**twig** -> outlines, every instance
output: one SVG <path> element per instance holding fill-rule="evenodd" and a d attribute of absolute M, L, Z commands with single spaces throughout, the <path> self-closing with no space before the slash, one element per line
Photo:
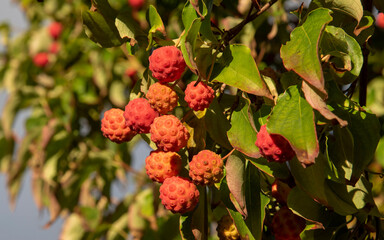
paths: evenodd
<path fill-rule="evenodd" d="M 224 160 L 230 156 L 235 150 L 235 148 L 233 148 L 227 155 L 222 158 L 222 160 Z"/>
<path fill-rule="evenodd" d="M 225 42 L 229 42 L 231 40 L 242 30 L 244 26 L 255 19 L 260 15 L 269 9 L 273 4 L 277 2 L 277 0 L 271 0 L 271 1 L 267 3 L 258 11 L 254 13 L 249 15 L 240 23 L 234 27 L 227 31 L 226 30 L 226 34 L 224 37 Z"/>

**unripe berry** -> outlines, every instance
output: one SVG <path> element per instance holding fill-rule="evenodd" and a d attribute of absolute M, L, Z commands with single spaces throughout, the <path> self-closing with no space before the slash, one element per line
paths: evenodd
<path fill-rule="evenodd" d="M 189 83 L 186 89 L 185 90 L 185 101 L 188 103 L 189 107 L 195 111 L 200 111 L 205 109 L 209 107 L 210 104 L 214 98 L 214 90 L 209 86 L 202 82 L 199 82 L 195 87 L 196 81 L 192 81 L 194 82 Z"/>
<path fill-rule="evenodd" d="M 154 109 L 161 114 L 165 114 L 173 110 L 177 105 L 178 97 L 175 91 L 171 88 L 168 85 L 157 82 L 157 83 L 151 85 L 146 95 L 147 98 L 149 102 Z"/>
<path fill-rule="evenodd" d="M 114 108 L 112 108 L 104 113 L 104 115 L 101 121 L 101 132 L 102 130 L 104 136 L 108 138 L 112 141 L 118 143 L 126 142 L 131 140 L 137 133 L 133 131 L 127 126 L 126 125 L 125 120 L 123 115 L 124 111 L 120 109 Z"/>
<path fill-rule="evenodd" d="M 291 147 L 288 141 L 283 137 L 279 135 L 275 134 L 270 134 L 267 132 L 266 125 L 262 125 L 257 135 L 257 139 L 255 145 L 259 148 L 260 152 L 268 161 L 273 162 L 282 162 L 291 160 L 295 155 L 295 153 Z"/>
<path fill-rule="evenodd" d="M 149 133 L 151 124 L 152 124 L 155 118 L 159 116 L 159 114 L 152 108 L 147 100 L 143 98 L 138 98 L 133 100 L 132 100 L 125 106 L 124 117 L 126 119 L 126 123 L 128 127 L 129 127 L 133 130 L 139 133 Z"/>
<path fill-rule="evenodd" d="M 128 0 L 128 2 L 132 7 L 133 8 L 137 10 L 141 8 L 142 8 L 143 4 L 144 6 L 145 0 Z"/>
<path fill-rule="evenodd" d="M 305 229 L 306 223 L 304 219 L 299 216 L 295 215 L 287 206 L 284 206 L 276 212 L 272 220 L 272 231 L 274 232 L 275 238 L 277 240 L 300 240 L 300 233 Z"/>
<path fill-rule="evenodd" d="M 164 115 L 156 118 L 153 122 L 150 129 L 151 139 L 157 146 L 160 149 L 167 152 L 168 151 L 177 152 L 181 149 L 186 146 L 190 135 L 188 131 L 178 118 L 172 115 Z"/>
<path fill-rule="evenodd" d="M 163 183 L 160 188 L 160 198 L 162 203 L 166 208 L 174 213 L 183 213 L 191 211 L 195 208 L 199 200 L 199 192 L 196 186 L 189 180 L 178 176 L 174 176 L 166 179 Z"/>
<path fill-rule="evenodd" d="M 240 236 L 236 227 L 232 219 L 229 215 L 224 215 L 218 222 L 217 228 L 216 229 L 220 240 L 237 240 L 239 237 Z"/>
<path fill-rule="evenodd" d="M 165 46 L 154 50 L 152 54 L 149 58 L 149 68 L 152 72 L 152 76 L 159 80 L 160 83 L 172 82 L 180 78 L 185 69 L 186 65 L 184 59 L 180 50 L 174 46 Z"/>
<path fill-rule="evenodd" d="M 52 22 L 49 27 L 48 29 L 50 34 L 53 39 L 56 39 L 61 35 L 62 31 L 63 28 L 61 23 L 59 22 Z"/>
<path fill-rule="evenodd" d="M 221 157 L 217 154 L 209 150 L 201 150 L 198 154 L 193 156 L 192 160 L 189 164 L 189 175 L 195 184 L 205 185 L 209 185 L 220 182 L 220 181 L 223 176 L 223 161 Z"/>
<path fill-rule="evenodd" d="M 42 68 L 46 66 L 49 62 L 48 54 L 46 52 L 43 52 L 36 54 L 33 59 L 34 64 L 38 67 Z"/>
<path fill-rule="evenodd" d="M 163 152 L 159 150 L 155 150 L 157 151 L 152 151 L 145 161 L 145 166 L 147 174 L 151 180 L 161 183 L 167 178 L 178 175 L 180 171 L 181 167 L 181 156 L 174 152 Z"/>

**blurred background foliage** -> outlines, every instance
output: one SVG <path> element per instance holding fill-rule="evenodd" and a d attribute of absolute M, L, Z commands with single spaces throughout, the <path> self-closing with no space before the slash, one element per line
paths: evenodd
<path fill-rule="evenodd" d="M 28 169 L 32 174 L 30 181 L 35 203 L 39 210 L 49 209 L 50 221 L 46 224 L 47 228 L 60 216 L 65 218 L 60 239 L 126 239 L 128 235 L 146 239 L 180 239 L 178 231 L 178 217 L 159 207 L 158 186 L 151 183 L 146 176 L 145 171 L 132 170 L 131 152 L 141 137 L 135 137 L 131 142 L 118 145 L 103 137 L 100 128 L 100 120 L 104 111 L 113 107 L 124 108 L 135 83 L 141 79 L 148 64 L 148 54 L 145 49 L 125 44 L 120 48 L 101 48 L 87 37 L 84 30 L 81 13 L 92 8 L 89 0 L 46 0 L 42 1 L 28 0 L 17 0 L 29 24 L 27 31 L 11 37 L 12 30 L 6 22 L 0 25 L 1 38 L 4 49 L 0 54 L 0 89 L 6 96 L 6 103 L 1 115 L 0 134 L 0 172 L 6 175 L 11 207 L 13 206 L 21 188 L 21 182 Z M 245 27 L 233 41 L 248 46 L 260 70 L 268 66 L 276 70 L 284 68 L 279 56 L 281 44 L 289 40 L 289 34 L 298 23 L 298 18 L 288 12 L 300 8 L 301 1 L 279 1 L 267 12 Z M 367 105 L 379 118 L 382 126 L 380 136 L 384 135 L 384 29 L 375 26 L 375 35 L 369 41 L 369 77 Z M 180 15 L 185 3 L 177 0 L 148 0 L 140 10 L 132 9 L 126 0 L 108 0 L 114 9 L 126 8 L 142 29 L 148 29 L 146 10 L 150 4 L 154 4 L 166 27 L 167 36 L 172 39 L 179 37 L 183 29 Z M 223 0 L 220 7 L 213 8 L 212 20 L 213 31 L 232 28 L 246 16 L 250 1 Z M 382 136 L 375 155 L 376 160 L 369 167 L 375 200 L 381 212 L 384 213 L 384 190 L 383 173 L 384 163 L 384 137 Z M 135 186 L 133 192 L 121 199 L 111 197 L 111 185 L 117 181 Z M 26 135 L 21 139 L 13 125 L 19 113 L 26 110 L 30 111 L 25 126 Z M 50 36 L 48 29 L 52 22 L 61 22 L 63 29 L 62 33 L 56 40 Z M 47 53 L 49 63 L 39 67 L 33 59 L 39 53 Z M 127 182 L 127 173 L 133 174 L 135 182 Z M 358 100 L 358 85 L 352 99 Z M 128 51 L 135 52 L 135 56 L 129 55 Z M 52 44 L 56 44 L 56 49 L 52 51 Z M 185 78 L 193 78 L 187 73 Z M 210 219 L 214 222 L 219 219 Z"/>

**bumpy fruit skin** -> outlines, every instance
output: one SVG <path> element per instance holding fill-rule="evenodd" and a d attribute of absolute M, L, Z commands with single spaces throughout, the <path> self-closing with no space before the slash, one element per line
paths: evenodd
<path fill-rule="evenodd" d="M 165 114 L 171 111 L 177 106 L 178 98 L 178 97 L 175 91 L 170 87 L 168 85 L 157 82 L 157 83 L 151 85 L 146 95 L 147 98 L 149 102 L 154 109 L 161 114 Z"/>
<path fill-rule="evenodd" d="M 384 29 L 384 13 L 379 13 L 376 18 L 376 24 L 379 28 Z"/>
<path fill-rule="evenodd" d="M 137 10 L 141 8 L 142 8 L 143 4 L 144 6 L 145 0 L 128 0 L 128 2 L 132 7 L 133 8 Z"/>
<path fill-rule="evenodd" d="M 62 32 L 63 27 L 61 23 L 59 22 L 52 22 L 49 27 L 48 29 L 50 34 L 53 39 L 58 39 Z"/>
<path fill-rule="evenodd" d="M 215 153 L 209 150 L 201 150 L 198 154 L 193 156 L 192 160 L 189 164 L 189 175 L 195 184 L 204 185 L 209 185 L 220 182 L 220 181 L 223 176 L 223 161 L 221 157 Z"/>
<path fill-rule="evenodd" d="M 114 108 L 112 108 L 104 113 L 104 116 L 101 121 L 101 132 L 102 130 L 104 136 L 108 138 L 112 141 L 116 143 L 120 143 L 129 141 L 137 134 L 136 132 L 131 130 L 128 126 L 126 126 L 125 120 L 123 115 L 124 111 L 120 109 Z"/>
<path fill-rule="evenodd" d="M 196 206 L 199 200 L 199 192 L 196 186 L 190 180 L 177 176 L 173 176 L 175 177 L 166 178 L 160 188 L 160 197 L 161 201 L 165 208 L 175 213 L 180 213 L 182 214 L 193 210 Z"/>
<path fill-rule="evenodd" d="M 163 152 L 159 150 L 151 152 L 149 156 L 146 158 L 145 163 L 146 172 L 150 179 L 159 183 L 163 183 L 165 179 L 171 177 L 176 176 L 179 174 L 181 167 L 181 156 L 174 152 Z"/>
<path fill-rule="evenodd" d="M 300 240 L 300 234 L 305 228 L 306 224 L 304 219 L 296 215 L 286 206 L 284 206 L 276 212 L 272 220 L 272 231 L 274 232 L 275 238 L 277 240 Z"/>
<path fill-rule="evenodd" d="M 170 151 L 177 152 L 181 149 L 186 146 L 190 135 L 188 131 L 178 118 L 172 115 L 164 115 L 156 118 L 151 126 L 150 130 L 151 136 L 151 140 L 156 144 L 158 148 L 166 152 Z"/>
<path fill-rule="evenodd" d="M 189 83 L 186 89 L 185 90 L 185 101 L 188 103 L 189 107 L 195 111 L 199 111 L 204 110 L 204 109 L 209 107 L 210 104 L 214 98 L 214 90 L 209 86 L 202 82 L 199 82 L 195 87 L 196 81 L 192 81 L 194 82 Z"/>
<path fill-rule="evenodd" d="M 180 50 L 174 46 L 165 46 L 154 50 L 152 54 L 149 58 L 149 68 L 152 72 L 152 76 L 159 80 L 160 83 L 172 82 L 180 78 L 185 69 L 186 65 L 184 59 Z"/>
<path fill-rule="evenodd" d="M 263 125 L 257 135 L 257 139 L 255 145 L 259 148 L 260 152 L 268 161 L 273 162 L 283 162 L 291 160 L 295 155 L 295 153 L 291 147 L 288 141 L 283 137 L 279 135 L 274 134 L 270 134 L 267 132 L 266 125 Z"/>
<path fill-rule="evenodd" d="M 224 215 L 218 222 L 217 228 L 216 229 L 220 240 L 234 240 L 238 239 L 240 235 L 239 234 L 237 229 L 232 219 L 229 215 Z"/>
<path fill-rule="evenodd" d="M 124 117 L 126 119 L 126 123 L 128 127 L 129 127 L 133 130 L 139 133 L 149 133 L 151 124 L 152 124 L 155 118 L 159 116 L 158 112 L 157 112 L 152 108 L 147 100 L 143 98 L 139 98 L 132 100 L 125 106 Z"/>
<path fill-rule="evenodd" d="M 42 53 L 38 53 L 33 57 L 33 61 L 36 66 L 42 68 L 46 66 L 49 62 L 48 54 L 45 52 L 40 52 Z"/>

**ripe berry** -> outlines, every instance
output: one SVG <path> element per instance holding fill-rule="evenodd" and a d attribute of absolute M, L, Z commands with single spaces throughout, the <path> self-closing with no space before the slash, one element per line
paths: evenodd
<path fill-rule="evenodd" d="M 274 232 L 275 238 L 277 240 L 300 240 L 300 234 L 305 228 L 306 224 L 304 219 L 296 215 L 286 206 L 284 206 L 276 212 L 272 220 L 272 231 Z"/>
<path fill-rule="evenodd" d="M 220 240 L 237 240 L 239 237 L 240 236 L 236 227 L 232 219 L 229 215 L 224 215 L 218 222 L 217 228 L 216 229 Z"/>
<path fill-rule="evenodd" d="M 221 157 L 215 153 L 209 150 L 201 150 L 198 154 L 193 156 L 192 160 L 189 164 L 189 175 L 192 179 L 195 184 L 205 185 L 209 185 L 220 182 L 220 181 L 223 176 L 223 161 Z"/>
<path fill-rule="evenodd" d="M 384 29 L 384 13 L 380 13 L 382 12 L 378 13 L 377 17 L 376 18 L 376 24 L 379 28 Z"/>
<path fill-rule="evenodd" d="M 152 124 L 155 118 L 159 116 L 159 114 L 152 108 L 147 100 L 143 98 L 138 98 L 133 100 L 132 100 L 125 106 L 124 117 L 126 119 L 126 123 L 128 127 L 129 127 L 133 130 L 139 133 L 149 133 L 151 124 Z"/>
<path fill-rule="evenodd" d="M 137 133 L 133 131 L 127 126 L 126 125 L 125 120 L 123 115 L 124 111 L 120 109 L 114 108 L 112 108 L 104 113 L 104 117 L 101 121 L 101 132 L 102 130 L 104 136 L 108 138 L 112 141 L 118 143 L 126 142 L 131 140 Z"/>
<path fill-rule="evenodd" d="M 46 52 L 42 52 L 37 54 L 36 54 L 33 59 L 34 64 L 38 67 L 42 67 L 41 68 L 46 66 L 49 62 L 48 54 Z"/>
<path fill-rule="evenodd" d="M 156 181 L 160 183 L 164 182 L 165 179 L 173 176 L 177 176 L 179 174 L 181 167 L 181 156 L 174 152 L 164 152 L 157 150 L 156 151 L 152 151 L 145 161 L 146 165 L 145 166 L 147 174 L 151 180 Z"/>
<path fill-rule="evenodd" d="M 153 122 L 150 129 L 151 136 L 151 140 L 156 144 L 158 148 L 166 152 L 170 151 L 177 152 L 181 149 L 186 146 L 190 135 L 186 127 L 182 124 L 178 118 L 172 115 L 164 115 L 156 118 Z"/>
<path fill-rule="evenodd" d="M 171 88 L 168 85 L 157 82 L 157 83 L 151 85 L 146 95 L 147 98 L 149 102 L 154 109 L 161 114 L 165 114 L 168 112 L 172 111 L 177 105 L 178 97 L 175 91 Z"/>
<path fill-rule="evenodd" d="M 180 50 L 174 46 L 165 46 L 154 50 L 152 54 L 149 58 L 149 68 L 152 72 L 152 76 L 159 80 L 160 83 L 172 82 L 180 78 L 185 69 L 186 65 L 184 59 Z"/>
<path fill-rule="evenodd" d="M 174 213 L 183 213 L 188 212 L 193 210 L 197 204 L 199 200 L 199 192 L 196 186 L 188 179 L 177 176 L 172 176 L 174 177 L 166 178 L 160 188 L 160 198 L 162 203 L 166 208 Z"/>
<path fill-rule="evenodd" d="M 56 39 L 61 35 L 62 31 L 63 28 L 61 23 L 59 22 L 52 22 L 49 27 L 48 29 L 50 34 L 53 39 Z"/>
<path fill-rule="evenodd" d="M 204 110 L 204 109 L 209 107 L 210 104 L 214 98 L 214 93 L 213 89 L 209 86 L 202 82 L 199 82 L 195 87 L 196 81 L 192 81 L 194 82 L 189 83 L 186 89 L 185 90 L 185 101 L 188 103 L 189 107 L 195 111 L 199 111 Z"/>
<path fill-rule="evenodd" d="M 295 153 L 291 147 L 288 141 L 283 137 L 279 135 L 275 134 L 270 134 L 267 132 L 266 125 L 263 125 L 257 135 L 257 139 L 255 145 L 259 148 L 260 152 L 268 161 L 273 162 L 282 162 L 291 160 L 295 155 Z"/>
<path fill-rule="evenodd" d="M 143 4 L 144 6 L 145 0 L 128 0 L 128 2 L 132 7 L 133 8 L 137 10 L 141 8 L 142 8 Z"/>

